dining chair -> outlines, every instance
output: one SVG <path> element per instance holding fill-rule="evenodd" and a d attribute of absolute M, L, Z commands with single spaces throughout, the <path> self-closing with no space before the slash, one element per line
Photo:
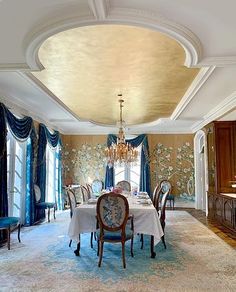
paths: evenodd
<path fill-rule="evenodd" d="M 66 190 L 68 199 L 70 208 L 70 218 L 72 218 L 74 210 L 80 203 L 77 203 L 76 198 L 74 191 L 73 191 L 69 188 L 67 189 Z M 69 244 L 69 248 L 70 246 L 71 248 L 72 240 L 70 240 Z"/>
<path fill-rule="evenodd" d="M 101 195 L 98 199 L 97 206 L 97 215 L 98 225 L 99 229 L 97 231 L 98 251 L 99 259 L 98 266 L 101 267 L 101 265 L 103 254 L 103 250 L 104 242 L 116 243 L 121 242 L 122 246 L 122 250 L 123 268 L 126 268 L 125 253 L 125 242 L 131 239 L 131 255 L 133 258 L 133 239 L 134 233 L 133 216 L 129 214 L 129 205 L 127 199 L 123 195 L 112 192 Z M 130 226 L 126 225 L 129 218 L 132 221 Z"/>
<path fill-rule="evenodd" d="M 36 214 L 36 219 L 38 216 L 38 210 L 48 210 L 48 222 L 50 222 L 50 210 L 53 209 L 54 219 L 55 221 L 56 217 L 55 215 L 56 207 L 56 203 L 54 202 L 41 202 L 41 191 L 38 185 L 34 184 L 34 191 L 36 203 L 35 202 Z"/>
<path fill-rule="evenodd" d="M 88 202 L 88 201 L 91 196 L 86 186 L 82 185 L 81 188 L 82 195 L 83 199 L 83 202 Z"/>
<path fill-rule="evenodd" d="M 99 194 L 100 194 L 103 188 L 103 182 L 101 180 L 97 179 L 93 180 L 93 181 L 91 185 L 92 191 L 92 193 Z"/>
<path fill-rule="evenodd" d="M 91 198 L 91 197 L 93 193 L 92 187 L 91 184 L 86 183 L 85 187 L 87 188 L 89 198 Z"/>
<path fill-rule="evenodd" d="M 162 191 L 163 194 L 161 195 L 161 199 L 162 197 L 162 196 L 167 190 L 169 190 L 169 193 L 167 197 L 167 201 L 169 201 L 170 205 L 170 209 L 171 207 L 174 211 L 175 197 L 172 193 L 171 195 L 172 186 L 171 183 L 167 180 L 165 179 L 160 182 L 160 184 Z"/>
<path fill-rule="evenodd" d="M 162 227 L 164 233 L 165 227 L 166 212 L 165 214 L 166 207 L 166 204 L 169 192 L 169 190 L 165 190 L 167 191 L 163 194 L 161 201 L 161 207 L 159 213 L 160 222 Z M 165 236 L 165 232 L 164 234 L 161 239 L 162 239 L 163 244 L 165 249 L 166 249 Z"/>
<path fill-rule="evenodd" d="M 82 185 L 81 188 L 82 195 L 83 199 L 83 203 L 87 203 L 88 201 L 91 197 L 91 196 L 87 188 L 87 187 Z M 93 236 L 96 241 L 96 233 L 91 232 L 90 245 L 92 249 L 93 247 Z"/>
<path fill-rule="evenodd" d="M 8 250 L 10 250 L 10 235 L 12 228 L 17 227 L 18 229 L 18 241 L 21 242 L 20 237 L 20 230 L 21 226 L 20 222 L 20 218 L 16 217 L 0 217 L 0 230 L 6 230 L 7 234 L 7 240 Z"/>
<path fill-rule="evenodd" d="M 129 182 L 125 180 L 121 180 L 123 181 L 119 181 L 116 185 L 116 187 L 120 188 L 121 189 L 123 190 L 121 191 L 125 191 L 130 192 L 131 190 L 131 186 L 130 182 Z"/>
<path fill-rule="evenodd" d="M 159 211 L 159 203 L 160 197 L 162 192 L 160 184 L 158 186 L 158 183 L 154 189 L 152 199 L 153 204 L 157 212 Z M 141 239 L 140 237 L 141 245 L 141 249 L 143 249 L 144 243 L 144 238 L 142 233 L 141 235 Z"/>
<path fill-rule="evenodd" d="M 153 204 L 158 214 L 163 231 L 164 233 L 165 225 L 165 214 L 166 204 L 169 192 L 170 192 L 170 185 L 168 184 L 163 183 L 162 185 L 160 182 L 160 184 L 156 186 L 153 192 Z M 141 249 L 143 249 L 144 243 L 143 233 L 142 235 L 141 233 L 141 240 L 140 238 L 141 244 Z M 165 249 L 166 249 L 165 236 L 164 238 L 164 234 L 161 239 L 163 243 Z M 159 206 L 160 200 L 161 198 L 161 207 Z M 164 189 L 166 191 L 163 193 Z"/>

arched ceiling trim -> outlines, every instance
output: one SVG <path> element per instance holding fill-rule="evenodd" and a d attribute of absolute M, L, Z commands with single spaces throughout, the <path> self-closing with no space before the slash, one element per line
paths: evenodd
<path fill-rule="evenodd" d="M 161 32 L 178 41 L 184 49 L 186 57 L 184 65 L 187 67 L 197 67 L 197 66 L 201 59 L 202 51 L 202 47 L 200 42 L 196 35 L 195 35 L 188 29 L 167 19 L 153 13 L 145 11 L 129 9 L 118 9 L 108 13 L 101 19 L 96 19 L 92 16 L 83 16 L 64 19 L 62 18 L 53 23 L 46 20 L 43 21 L 41 26 L 37 24 L 37 30 L 34 30 L 29 33 L 25 40 L 25 53 L 27 65 L 29 66 L 30 70 L 38 71 L 44 69 L 44 68 L 39 59 L 38 55 L 38 51 L 42 43 L 51 36 L 60 32 L 73 28 L 84 26 L 104 24 L 119 24 L 143 27 Z M 53 19 L 53 17 L 48 17 L 47 19 Z"/>

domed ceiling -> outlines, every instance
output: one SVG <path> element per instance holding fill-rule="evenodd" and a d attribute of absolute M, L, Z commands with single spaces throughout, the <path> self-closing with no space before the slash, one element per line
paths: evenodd
<path fill-rule="evenodd" d="M 119 118 L 118 94 L 122 93 L 125 101 L 123 112 L 123 117 L 127 125 L 133 125 L 151 122 L 161 118 L 170 116 L 199 71 L 199 69 L 189 69 L 184 66 L 185 53 L 182 47 L 174 40 L 158 32 L 142 28 L 120 25 L 101 25 L 97 26 L 89 26 L 76 28 L 59 33 L 47 39 L 39 49 L 39 58 L 45 69 L 40 72 L 32 73 L 68 107 L 80 118 L 102 124 L 115 125 Z"/>

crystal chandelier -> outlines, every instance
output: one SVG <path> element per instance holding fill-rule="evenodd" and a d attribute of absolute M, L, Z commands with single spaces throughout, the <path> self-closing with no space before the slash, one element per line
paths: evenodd
<path fill-rule="evenodd" d="M 120 165 L 131 163 L 135 163 L 137 160 L 138 156 L 138 152 L 137 148 L 131 146 L 131 144 L 125 141 L 124 123 L 122 115 L 122 110 L 124 101 L 122 98 L 122 94 L 118 94 L 119 97 L 120 111 L 119 130 L 117 139 L 117 143 L 112 143 L 110 147 L 105 148 L 105 153 L 109 167 L 115 164 L 116 163 Z"/>

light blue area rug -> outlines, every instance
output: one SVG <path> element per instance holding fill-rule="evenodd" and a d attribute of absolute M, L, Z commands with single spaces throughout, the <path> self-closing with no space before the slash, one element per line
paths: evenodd
<path fill-rule="evenodd" d="M 150 238 L 145 236 L 145 245 L 144 250 L 140 250 L 140 242 L 137 236 L 134 243 L 134 259 L 130 255 L 130 245 L 127 241 L 126 252 L 127 269 L 122 269 L 121 245 L 105 244 L 103 261 L 101 269 L 97 267 L 96 242 L 94 242 L 94 249 L 90 249 L 90 234 L 82 235 L 81 255 L 77 258 L 72 251 L 76 248 L 76 243 L 72 242 L 72 248 L 68 247 L 69 240 L 67 236 L 67 232 L 69 221 L 69 213 L 65 212 L 57 216 L 57 220 L 37 226 L 22 229 L 22 243 L 18 243 L 16 234 L 12 234 L 12 250 L 8 251 L 6 246 L 0 248 L 0 291 L 133 291 L 236 291 L 236 251 L 229 246 L 185 211 L 167 211 L 168 219 L 166 229 L 167 250 L 165 250 L 161 242 L 156 247 L 157 255 L 155 260 L 150 258 Z"/>

